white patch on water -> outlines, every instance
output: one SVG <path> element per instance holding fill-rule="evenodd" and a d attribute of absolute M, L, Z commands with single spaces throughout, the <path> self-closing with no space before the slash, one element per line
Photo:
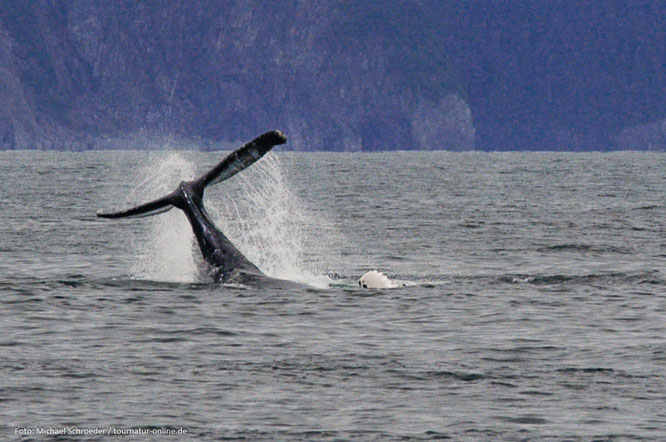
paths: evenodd
<path fill-rule="evenodd" d="M 194 282 L 198 279 L 199 267 L 196 260 L 201 259 L 195 253 L 195 239 L 188 221 L 180 210 L 174 208 L 169 212 L 146 219 L 147 229 L 147 237 L 136 242 L 138 250 L 138 256 L 132 269 L 135 276 L 142 279 L 176 282 Z M 180 181 L 195 177 L 195 166 L 180 153 L 170 153 L 164 158 L 151 161 L 139 172 L 140 182 L 127 198 L 134 204 L 140 204 L 165 195 L 173 191 Z"/>
<path fill-rule="evenodd" d="M 231 179 L 207 189 L 204 204 L 209 214 L 218 227 L 245 256 L 270 277 L 295 281 L 321 288 L 328 287 L 332 280 L 326 275 L 318 275 L 304 264 L 304 242 L 312 225 L 312 221 L 299 200 L 290 189 L 279 158 L 271 153 L 253 166 Z M 138 257 L 133 268 L 133 274 L 142 279 L 179 282 L 196 282 L 201 274 L 200 268 L 203 261 L 188 221 L 180 210 L 174 209 L 169 212 L 146 219 L 148 234 L 148 239 L 137 241 Z M 165 158 L 152 161 L 139 172 L 140 182 L 128 198 L 131 204 L 139 204 L 165 195 L 174 190 L 180 181 L 191 179 L 198 174 L 193 164 L 180 153 L 169 153 Z"/>

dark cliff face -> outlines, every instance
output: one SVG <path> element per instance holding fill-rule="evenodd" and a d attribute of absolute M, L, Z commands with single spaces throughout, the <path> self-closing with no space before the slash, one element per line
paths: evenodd
<path fill-rule="evenodd" d="M 288 148 L 304 150 L 447 149 L 604 149 L 623 148 L 664 150 L 663 130 L 666 75 L 664 64 L 664 1 L 652 0 L 637 2 L 509 2 L 502 0 L 475 2 L 442 2 L 426 0 L 287 0 L 283 1 L 201 0 L 50 0 L 4 1 L 0 6 L 0 148 L 48 148 L 123 147 L 134 138 L 133 147 L 158 146 L 160 137 L 194 139 L 197 147 L 221 141 L 239 142 L 276 127 L 289 134 Z"/>
<path fill-rule="evenodd" d="M 448 18 L 456 31 L 455 44 L 449 45 L 465 86 L 478 130 L 477 146 L 482 149 L 505 149 L 596 150 L 633 148 L 640 149 L 664 148 L 656 128 L 666 117 L 666 2 L 658 0 L 584 1 L 559 0 L 539 1 L 484 0 L 475 2 L 431 2 L 433 15 Z M 638 127 L 619 136 L 623 128 Z M 639 138 L 625 140 L 635 134 Z"/>
<path fill-rule="evenodd" d="M 275 2 L 213 1 L 126 1 L 100 2 L 77 0 L 66 2 L 41 0 L 33 2 L 8 2 L 0 14 L 0 148 L 61 147 L 68 143 L 94 146 L 100 137 L 144 133 L 231 141 L 248 139 L 268 129 L 279 128 L 288 133 L 291 148 L 303 150 L 330 149 L 340 150 L 413 148 L 462 150 L 474 148 L 475 130 L 470 110 L 435 29 L 428 26 L 427 11 L 417 1 L 377 2 L 315 0 Z"/>

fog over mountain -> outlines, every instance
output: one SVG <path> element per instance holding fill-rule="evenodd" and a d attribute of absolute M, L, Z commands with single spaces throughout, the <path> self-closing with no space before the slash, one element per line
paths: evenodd
<path fill-rule="evenodd" d="M 206 148 L 249 139 L 266 130 L 280 128 L 290 137 L 289 148 L 301 150 L 468 149 L 664 149 L 666 144 L 664 2 L 601 2 L 597 5 L 574 2 L 473 2 L 324 0 L 294 1 L 110 1 L 2 0 L 0 10 L 0 149 L 37 148 L 73 149 L 117 147 L 150 147 L 146 140 L 185 139 L 188 146 Z"/>

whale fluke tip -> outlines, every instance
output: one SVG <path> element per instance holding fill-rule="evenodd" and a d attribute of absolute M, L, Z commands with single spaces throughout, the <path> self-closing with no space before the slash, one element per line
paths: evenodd
<path fill-rule="evenodd" d="M 279 130 L 275 130 L 268 132 L 264 135 L 272 138 L 272 142 L 276 145 L 283 144 L 287 142 L 287 137 Z"/>

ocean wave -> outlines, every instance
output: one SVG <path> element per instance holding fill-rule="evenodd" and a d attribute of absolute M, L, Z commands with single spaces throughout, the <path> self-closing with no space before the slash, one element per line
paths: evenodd
<path fill-rule="evenodd" d="M 542 246 L 536 250 L 543 253 L 546 252 L 570 252 L 593 253 L 605 253 L 628 254 L 634 253 L 630 249 L 626 248 L 607 245 L 595 245 L 571 243 L 573 244 L 561 244 Z"/>
<path fill-rule="evenodd" d="M 639 272 L 635 273 L 617 272 L 607 272 L 580 274 L 537 274 L 533 275 L 525 274 L 511 274 L 501 276 L 497 279 L 501 282 L 519 284 L 525 283 L 539 285 L 552 285 L 564 283 L 574 283 L 587 284 L 603 282 L 610 283 L 657 284 L 657 285 L 666 284 L 659 271 L 655 271 Z"/>

